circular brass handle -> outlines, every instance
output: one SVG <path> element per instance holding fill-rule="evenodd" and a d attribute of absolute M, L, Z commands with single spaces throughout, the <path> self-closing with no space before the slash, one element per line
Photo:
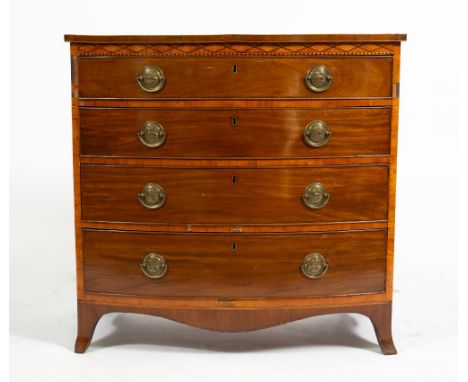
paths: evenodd
<path fill-rule="evenodd" d="M 319 120 L 314 120 L 309 123 L 306 127 L 304 133 L 304 140 L 307 145 L 311 147 L 321 147 L 325 145 L 329 141 L 331 137 L 331 133 L 328 129 L 327 125 L 323 121 Z"/>
<path fill-rule="evenodd" d="M 159 123 L 155 121 L 148 121 L 144 123 L 144 124 L 141 130 L 138 134 L 138 138 L 139 138 L 142 144 L 150 148 L 156 148 L 162 146 L 165 141 L 166 137 L 166 133 L 164 127 Z"/>
<path fill-rule="evenodd" d="M 140 265 L 141 270 L 144 275 L 151 279 L 160 279 L 166 274 L 167 268 L 164 257 L 156 253 L 148 253 L 144 258 Z"/>
<path fill-rule="evenodd" d="M 322 92 L 328 89 L 331 84 L 333 79 L 329 72 L 328 68 L 323 65 L 318 65 L 311 68 L 308 72 L 305 78 L 305 82 L 307 86 L 311 91 L 316 92 Z"/>
<path fill-rule="evenodd" d="M 162 207 L 165 202 L 166 196 L 163 188 L 157 184 L 153 183 L 149 183 L 144 186 L 140 193 L 138 194 L 138 198 L 141 204 L 145 207 L 149 209 L 156 209 Z"/>
<path fill-rule="evenodd" d="M 164 87 L 165 83 L 165 77 L 163 71 L 159 67 L 155 66 L 146 66 L 143 70 L 138 77 L 138 83 L 142 89 L 148 92 L 152 93 L 160 91 Z"/>
<path fill-rule="evenodd" d="M 304 276 L 311 279 L 318 279 L 324 276 L 328 269 L 328 264 L 325 258 L 319 253 L 315 252 L 307 255 L 304 259 L 303 263 L 301 267 L 301 270 Z"/>
<path fill-rule="evenodd" d="M 316 183 L 309 184 L 304 190 L 302 197 L 304 204 L 308 207 L 312 209 L 319 209 L 325 206 L 329 199 L 329 194 L 326 189 L 321 183 L 315 182 Z"/>

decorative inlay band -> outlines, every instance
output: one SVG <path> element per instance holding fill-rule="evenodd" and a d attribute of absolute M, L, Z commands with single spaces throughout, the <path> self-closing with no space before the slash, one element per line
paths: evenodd
<path fill-rule="evenodd" d="M 314 44 L 218 44 L 211 44 L 98 44 L 78 44 L 78 56 L 194 56 L 249 55 L 288 56 L 321 55 L 393 55 L 395 45 L 391 44 L 364 43 L 360 44 L 341 43 L 333 44 L 318 43 Z"/>

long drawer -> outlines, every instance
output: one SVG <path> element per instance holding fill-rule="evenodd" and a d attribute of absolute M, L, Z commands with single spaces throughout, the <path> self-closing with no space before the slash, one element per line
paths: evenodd
<path fill-rule="evenodd" d="M 235 298 L 308 297 L 338 295 L 346 295 L 383 292 L 385 288 L 386 256 L 386 230 L 329 233 L 228 235 L 220 234 L 168 234 L 83 230 L 85 288 L 88 292 L 163 297 L 214 297 Z"/>
<path fill-rule="evenodd" d="M 298 109 L 160 109 L 134 108 L 80 108 L 80 134 L 81 155 L 92 156 L 154 158 L 306 158 L 334 156 L 358 156 L 389 155 L 389 133 L 391 111 L 389 107 L 374 108 Z"/>
<path fill-rule="evenodd" d="M 387 210 L 388 165 L 319 167 L 239 169 L 215 168 L 169 168 L 95 165 L 81 165 L 81 187 L 82 219 L 90 221 L 97 221 L 164 224 L 278 224 L 321 223 L 386 220 Z"/>
<path fill-rule="evenodd" d="M 209 98 L 351 98 L 391 98 L 392 58 L 384 57 L 344 57 L 336 58 L 322 57 L 318 58 L 294 57 L 224 57 L 220 58 L 202 57 L 171 58 L 165 57 L 115 57 L 79 58 L 79 97 L 84 98 L 194 98 L 198 99 Z M 305 78 L 310 78 L 309 87 Z"/>

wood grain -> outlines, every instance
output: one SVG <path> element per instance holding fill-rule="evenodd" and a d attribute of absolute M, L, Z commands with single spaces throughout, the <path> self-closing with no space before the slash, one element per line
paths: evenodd
<path fill-rule="evenodd" d="M 210 158 L 214 159 L 227 158 L 312 158 L 336 156 L 352 157 L 359 156 L 388 155 L 390 148 L 389 135 L 391 108 L 291 109 L 195 109 L 99 108 L 80 108 L 81 141 L 81 155 L 86 156 L 96 156 L 154 158 Z M 333 136 L 325 146 L 317 148 L 308 146 L 304 140 L 305 127 L 314 120 L 324 121 Z M 137 135 L 146 121 L 156 121 L 164 127 L 166 138 L 164 144 L 157 148 L 150 148 L 141 143 Z"/>
<path fill-rule="evenodd" d="M 272 169 L 196 169 L 82 165 L 81 171 L 82 219 L 90 221 L 104 221 L 119 222 L 185 224 L 270 224 L 366 221 L 386 220 L 387 212 L 387 200 L 388 166 L 362 166 Z M 160 209 L 152 210 L 143 207 L 137 198 L 143 187 L 150 182 L 160 185 L 165 190 L 166 202 Z M 325 186 L 330 196 L 327 204 L 321 209 L 310 209 L 303 204 L 302 197 L 305 187 L 313 182 L 319 182 Z M 234 175 L 237 183 L 232 183 Z"/>
<path fill-rule="evenodd" d="M 180 309 L 234 309 L 285 309 L 289 308 L 294 309 L 305 307 L 336 306 L 354 304 L 369 304 L 387 302 L 386 296 L 384 292 L 352 295 L 336 295 L 313 297 L 273 297 L 263 296 L 259 298 L 209 298 L 205 297 L 199 298 L 191 297 L 187 298 L 165 297 L 126 295 L 95 293 L 84 291 L 84 297 L 81 301 L 100 304 L 119 304 L 137 308 L 141 306 L 156 308 L 161 308 L 168 307 Z"/>
<path fill-rule="evenodd" d="M 79 76 L 78 65 L 78 60 L 76 56 L 76 46 L 71 46 L 71 97 L 72 136 L 73 162 L 73 175 L 74 197 L 74 216 L 75 238 L 76 271 L 77 287 L 77 299 L 84 299 L 84 272 L 82 259 L 81 214 L 81 195 L 80 150 L 80 116 L 78 102 Z"/>
<path fill-rule="evenodd" d="M 400 70 L 400 47 L 398 47 L 394 61 L 392 80 L 395 89 L 394 94 L 392 110 L 391 129 L 391 161 L 389 171 L 389 187 L 388 210 L 388 231 L 387 254 L 387 275 L 386 288 L 387 298 L 391 301 L 393 293 L 393 279 L 394 257 L 395 223 L 396 196 L 397 166 L 398 134 L 399 102 Z"/>
<path fill-rule="evenodd" d="M 337 157 L 303 158 L 292 158 L 286 159 L 282 158 L 248 159 L 213 159 L 205 158 L 201 159 L 183 158 L 131 158 L 84 156 L 80 158 L 81 164 L 110 165 L 123 165 L 143 167 L 178 168 L 284 168 L 311 167 L 323 166 L 325 167 L 338 166 L 365 165 L 381 164 L 385 165 L 390 163 L 390 155 L 375 155 L 373 156 Z"/>
<path fill-rule="evenodd" d="M 155 99 L 192 98 L 196 99 L 211 98 L 305 98 L 309 99 L 322 98 L 350 98 L 391 97 L 391 81 L 392 59 L 388 57 L 357 58 L 353 57 L 333 58 L 296 58 L 292 57 L 276 58 L 255 58 L 238 56 L 234 58 L 207 58 L 203 57 L 175 58 L 161 57 L 157 58 L 123 57 L 88 58 L 84 57 L 79 58 L 80 84 L 80 98 L 140 98 Z M 306 87 L 304 79 L 309 69 L 316 65 L 326 65 L 333 77 L 333 82 L 329 89 L 321 93 L 314 93 Z M 156 93 L 148 93 L 139 86 L 137 79 L 144 67 L 149 65 L 157 66 L 164 72 L 166 83 L 162 90 Z M 233 72 L 234 63 L 237 67 L 237 71 Z"/>
<path fill-rule="evenodd" d="M 406 41 L 407 34 L 319 34 L 273 35 L 269 34 L 257 35 L 238 34 L 212 35 L 109 35 L 78 35 L 68 34 L 64 36 L 65 41 L 71 42 L 112 43 L 150 43 L 148 44 L 163 43 L 177 44 L 184 43 L 237 43 L 241 42 L 252 43 L 269 43 L 273 42 L 280 43 L 311 43 L 330 42 L 334 43 L 341 42 L 348 42 L 352 43 L 365 42 L 395 42 Z"/>
<path fill-rule="evenodd" d="M 160 316 L 169 319 L 204 329 L 228 332 L 248 331 L 262 329 L 318 315 L 342 313 L 357 313 L 367 316 L 373 324 L 381 351 L 386 355 L 397 354 L 393 343 L 391 332 L 391 322 L 392 308 L 391 303 L 355 304 L 344 304 L 340 306 L 305 307 L 294 309 L 276 309 L 272 310 L 258 309 L 226 309 L 222 310 L 206 309 L 177 309 L 165 307 L 158 308 L 141 306 L 131 308 L 127 305 L 105 304 L 97 304 L 86 302 L 78 302 L 79 327 L 75 349 L 76 353 L 83 353 L 88 348 L 96 326 L 102 315 L 113 312 L 129 312 Z"/>
<path fill-rule="evenodd" d="M 99 318 L 108 312 L 131 312 L 157 315 L 202 328 L 223 331 L 240 331 L 260 329 L 314 315 L 344 312 L 365 314 L 371 319 L 383 354 L 396 354 L 391 335 L 395 217 L 396 161 L 398 132 L 400 45 L 407 35 L 291 35 L 153 36 L 65 36 L 71 43 L 73 147 L 78 315 L 77 353 L 86 351 Z M 171 263 L 162 288 L 152 288 L 136 266 L 144 252 L 161 245 Z M 326 252 L 332 266 L 321 280 L 307 280 L 298 272 L 299 251 L 307 252 L 314 244 Z M 168 140 L 161 149 L 149 151 L 133 144 L 140 124 L 147 118 L 161 119 L 168 130 Z M 331 142 L 319 150 L 309 149 L 302 144 L 301 131 L 309 118 L 326 119 L 333 126 Z M 137 202 L 136 195 L 147 181 L 164 181 L 168 199 L 164 208 L 149 212 Z M 322 181 L 332 193 L 329 203 L 322 210 L 310 211 L 300 201 L 305 182 Z M 304 86 L 304 76 L 310 66 L 319 63 L 328 65 L 334 77 L 332 87 L 324 93 L 313 93 Z M 167 77 L 166 87 L 159 93 L 149 94 L 140 89 L 135 78 L 148 63 L 162 67 Z M 234 111 L 240 121 L 235 131 L 225 122 Z M 232 175 L 237 175 L 238 183 L 232 185 Z M 236 251 L 232 251 L 233 238 L 237 243 Z"/>
<path fill-rule="evenodd" d="M 305 224 L 296 223 L 282 224 L 270 224 L 266 225 L 256 224 L 229 225 L 223 224 L 208 224 L 204 223 L 196 224 L 173 224 L 173 225 L 161 223 L 151 224 L 146 224 L 102 222 L 82 221 L 80 227 L 87 228 L 119 230 L 133 230 L 151 232 L 175 232 L 182 233 L 186 232 L 203 233 L 286 233 L 309 232 L 321 232 L 333 230 L 340 231 L 344 231 L 376 229 L 387 229 L 387 221 L 371 222 L 353 222 L 341 223 Z"/>
<path fill-rule="evenodd" d="M 130 99 L 118 98 L 120 99 L 78 99 L 79 107 L 131 108 L 198 108 L 206 109 L 221 108 L 267 108 L 271 109 L 278 108 L 316 108 L 320 109 L 329 108 L 358 107 L 385 107 L 392 106 L 392 98 L 367 98 L 363 99 L 359 98 L 347 99 L 296 99 L 286 98 L 264 99 L 253 99 L 243 98 L 231 99 L 225 98 L 209 99 Z"/>
<path fill-rule="evenodd" d="M 386 231 L 382 230 L 347 233 L 281 234 L 230 234 L 158 234 L 154 233 L 93 231 L 84 230 L 85 287 L 88 292 L 129 295 L 148 295 L 158 297 L 193 297 L 248 298 L 267 296 L 272 297 L 311 297 L 333 295 L 346 295 L 382 292 L 385 287 L 386 245 Z M 312 252 L 318 252 L 324 256 L 329 265 L 327 273 L 319 280 L 311 280 L 302 275 L 300 268 L 306 255 Z M 163 255 L 169 269 L 163 278 L 156 280 L 149 279 L 140 270 L 140 262 L 150 251 Z"/>

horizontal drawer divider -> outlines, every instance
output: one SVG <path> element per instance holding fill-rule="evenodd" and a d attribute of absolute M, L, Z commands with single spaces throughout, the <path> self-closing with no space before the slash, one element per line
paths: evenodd
<path fill-rule="evenodd" d="M 245 159 L 241 158 L 233 159 L 166 159 L 142 158 L 131 158 L 83 156 L 79 159 L 82 164 L 97 165 L 122 165 L 137 166 L 178 167 L 218 168 L 224 167 L 229 168 L 255 168 L 260 167 L 264 168 L 287 167 L 305 167 L 324 166 L 369 165 L 382 165 L 389 164 L 391 160 L 391 155 L 383 155 L 379 156 L 347 157 L 320 158 L 308 159 L 285 159 L 281 158 L 257 159 Z"/>
<path fill-rule="evenodd" d="M 343 231 L 383 229 L 387 228 L 387 220 L 367 222 L 337 223 L 317 224 L 313 225 L 309 224 L 265 225 L 254 225 L 250 224 L 242 225 L 235 225 L 221 224 L 217 225 L 199 224 L 143 224 L 121 223 L 97 222 L 82 220 L 80 226 L 84 229 L 102 229 L 132 231 L 155 232 L 201 233 L 279 233 L 312 232 Z"/>
<path fill-rule="evenodd" d="M 102 98 L 78 98 L 78 105 L 81 107 L 131 107 L 154 108 L 173 108 L 186 107 L 209 108 L 261 108 L 282 108 L 286 107 L 297 108 L 314 108 L 347 107 L 392 106 L 393 102 L 399 99 L 389 98 L 380 98 L 364 99 L 360 98 L 352 99 L 323 99 L 319 100 L 305 99 L 228 99 L 213 99 L 209 100 L 191 99 L 159 99 L 161 100 L 110 98 L 106 99 Z"/>
<path fill-rule="evenodd" d="M 84 301 L 103 303 L 111 305 L 125 304 L 125 306 L 136 306 L 140 308 L 149 307 L 159 307 L 169 309 L 173 308 L 178 309 L 201 309 L 205 308 L 217 310 L 224 309 L 289 309 L 294 308 L 303 309 L 304 307 L 323 306 L 331 307 L 336 306 L 352 306 L 356 304 L 365 303 L 379 303 L 387 301 L 386 294 L 381 292 L 353 295 L 341 296 L 299 297 L 290 297 L 286 298 L 276 297 L 248 298 L 234 298 L 230 299 L 193 297 L 189 298 L 177 297 L 160 297 L 134 296 L 89 292 L 85 292 Z"/>

